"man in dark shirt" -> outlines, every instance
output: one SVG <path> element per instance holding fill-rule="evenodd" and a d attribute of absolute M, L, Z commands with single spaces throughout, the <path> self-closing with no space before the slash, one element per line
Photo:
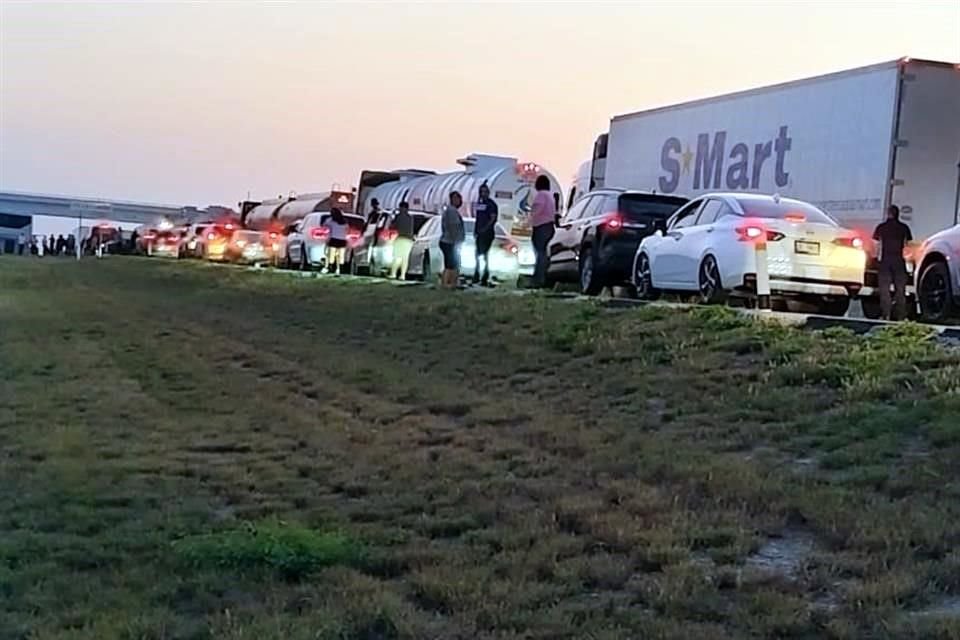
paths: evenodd
<path fill-rule="evenodd" d="M 900 220 L 900 209 L 895 205 L 889 205 L 886 221 L 877 226 L 872 238 L 880 243 L 880 251 L 878 263 L 878 285 L 883 319 L 900 320 L 904 318 L 906 307 L 906 287 L 908 276 L 903 252 L 908 242 L 912 242 L 912 234 L 909 227 Z M 891 310 L 891 283 L 894 289 L 894 299 L 895 303 Z"/>
<path fill-rule="evenodd" d="M 474 205 L 475 223 L 474 230 L 476 254 L 473 282 L 486 287 L 489 283 L 489 252 L 495 238 L 495 229 L 498 218 L 498 207 L 495 201 L 491 198 L 488 185 L 484 182 L 479 188 L 479 201 Z M 482 256 L 484 268 L 482 278 L 480 274 L 480 262 Z"/>

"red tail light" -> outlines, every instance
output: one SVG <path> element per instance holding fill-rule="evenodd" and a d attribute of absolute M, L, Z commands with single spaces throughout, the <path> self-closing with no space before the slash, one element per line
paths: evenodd
<path fill-rule="evenodd" d="M 619 213 L 613 213 L 608 215 L 605 219 L 603 223 L 608 230 L 613 231 L 617 231 L 622 228 L 624 223 L 623 218 Z"/>
<path fill-rule="evenodd" d="M 386 242 L 391 242 L 398 237 L 398 230 L 385 229 L 380 232 L 379 235 L 380 240 Z"/>
<path fill-rule="evenodd" d="M 864 242 L 860 237 L 854 236 L 849 237 L 844 237 L 836 238 L 833 242 L 835 245 L 847 247 L 861 250 L 864 249 Z"/>
<path fill-rule="evenodd" d="M 738 241 L 745 242 L 758 242 L 762 237 L 766 241 L 773 242 L 778 241 L 784 238 L 784 234 L 774 231 L 768 230 L 761 226 L 752 224 L 741 227 L 735 229 L 738 237 Z"/>
<path fill-rule="evenodd" d="M 149 234 L 144 234 L 143 238 L 146 240 L 152 240 L 156 237 L 155 236 L 154 234 L 147 233 Z"/>
<path fill-rule="evenodd" d="M 806 221 L 806 216 L 801 213 L 789 213 L 784 216 L 785 220 L 792 223 L 802 223 Z"/>
<path fill-rule="evenodd" d="M 316 227 L 311 230 L 310 234 L 312 239 L 316 240 L 320 240 L 324 239 L 328 237 L 330 232 L 329 228 L 325 227 Z"/>
<path fill-rule="evenodd" d="M 234 225 L 230 223 L 228 223 L 225 225 L 225 229 L 229 230 L 233 230 L 234 229 Z"/>

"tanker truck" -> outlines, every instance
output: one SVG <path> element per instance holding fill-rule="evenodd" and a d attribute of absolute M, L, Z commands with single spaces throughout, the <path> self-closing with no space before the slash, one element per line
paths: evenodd
<path fill-rule="evenodd" d="M 561 188 L 556 178 L 537 164 L 530 162 L 519 162 L 516 158 L 474 153 L 456 161 L 464 168 L 459 171 L 440 173 L 418 169 L 387 171 L 364 170 L 358 180 L 357 213 L 367 217 L 368 228 L 361 245 L 355 249 L 351 263 L 354 269 L 366 270 L 379 251 L 378 243 L 389 242 L 390 235 L 385 233 L 383 241 L 376 229 L 384 223 L 373 215 L 373 203 L 376 199 L 382 215 L 390 216 L 403 201 L 407 202 L 411 212 L 432 215 L 439 214 L 453 191 L 459 192 L 463 199 L 462 214 L 467 220 L 474 217 L 473 209 L 478 199 L 479 186 L 487 184 L 492 199 L 497 203 L 499 222 L 516 242 L 518 268 L 521 276 L 530 275 L 535 260 L 530 240 L 531 230 L 529 219 L 536 177 L 545 175 L 550 181 L 552 195 L 559 211 L 562 205 Z M 468 259 L 464 265 L 464 269 L 472 269 Z"/>
<path fill-rule="evenodd" d="M 354 194 L 350 191 L 332 190 L 328 192 L 293 195 L 289 197 L 260 201 L 245 201 L 240 203 L 241 217 L 241 225 L 247 229 L 259 231 L 272 231 L 283 232 L 292 225 L 300 221 L 310 213 L 329 211 L 334 207 L 338 207 L 345 213 L 353 212 Z"/>

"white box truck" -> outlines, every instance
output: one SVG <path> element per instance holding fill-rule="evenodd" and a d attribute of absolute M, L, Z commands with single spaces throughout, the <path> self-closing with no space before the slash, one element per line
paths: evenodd
<path fill-rule="evenodd" d="M 590 184 L 689 195 L 721 191 L 776 193 L 808 201 L 825 210 L 846 227 L 859 230 L 868 238 L 890 204 L 898 204 L 917 241 L 960 222 L 960 64 L 906 59 L 614 117 L 606 140 L 602 135 L 595 145 Z M 868 272 L 863 297 L 872 298 L 874 281 Z"/>

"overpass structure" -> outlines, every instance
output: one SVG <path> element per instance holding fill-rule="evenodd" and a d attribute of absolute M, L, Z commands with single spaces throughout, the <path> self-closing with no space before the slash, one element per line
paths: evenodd
<path fill-rule="evenodd" d="M 78 234 L 78 230 L 100 224 L 125 230 L 130 230 L 144 224 L 156 224 L 163 219 L 175 224 L 183 224 L 217 215 L 223 211 L 219 206 L 201 210 L 193 206 L 170 205 L 134 202 L 128 201 L 27 193 L 11 191 L 0 191 L 0 251 L 12 252 L 21 233 L 28 239 L 33 235 L 59 235 Z"/>

